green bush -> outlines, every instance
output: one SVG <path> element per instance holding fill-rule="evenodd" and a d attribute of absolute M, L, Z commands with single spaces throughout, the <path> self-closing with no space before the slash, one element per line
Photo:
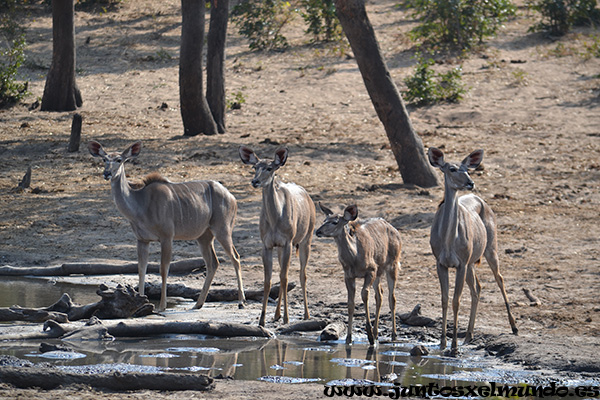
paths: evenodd
<path fill-rule="evenodd" d="M 233 8 L 232 15 L 232 20 L 238 28 L 239 33 L 249 39 L 250 43 L 250 48 L 254 50 L 265 50 L 282 49 L 288 47 L 287 39 L 282 35 L 281 30 L 289 21 L 292 17 L 293 11 L 289 2 L 284 0 L 244 0 Z"/>
<path fill-rule="evenodd" d="M 531 7 L 541 14 L 542 20 L 537 24 L 530 28 L 531 31 L 548 31 L 551 35 L 560 36 L 566 34 L 573 26 L 594 25 L 600 23 L 600 11 L 597 7 L 597 0 L 540 0 Z"/>
<path fill-rule="evenodd" d="M 404 93 L 404 97 L 407 102 L 418 106 L 438 103 L 443 102 L 459 102 L 467 91 L 462 83 L 462 68 L 459 66 L 445 73 L 437 73 L 431 68 L 434 64 L 434 60 L 430 58 L 426 59 L 419 55 L 418 63 L 412 76 L 407 77 L 404 81 L 408 89 Z"/>
<path fill-rule="evenodd" d="M 17 74 L 18 70 L 25 61 L 24 51 L 26 44 L 24 32 L 18 21 L 17 14 L 18 5 L 16 1 L 6 0 L 1 0 L 0 5 L 0 108 L 13 104 L 19 101 L 28 94 L 27 92 L 28 82 L 21 83 L 17 82 Z"/>
<path fill-rule="evenodd" d="M 314 36 L 316 41 L 323 40 L 328 42 L 342 39 L 342 29 L 336 14 L 335 5 L 333 0 L 302 0 L 304 11 L 300 12 L 308 27 L 305 32 Z"/>
<path fill-rule="evenodd" d="M 407 0 L 407 6 L 415 9 L 412 15 L 420 21 L 420 25 L 411 31 L 412 39 L 421 39 L 433 46 L 449 46 L 461 49 L 467 49 L 477 42 L 481 43 L 484 38 L 495 35 L 504 21 L 515 14 L 516 8 L 509 0 Z"/>

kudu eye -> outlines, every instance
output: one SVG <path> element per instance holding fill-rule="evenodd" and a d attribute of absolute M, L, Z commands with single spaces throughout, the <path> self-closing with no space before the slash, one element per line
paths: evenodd
<path fill-rule="evenodd" d="M 453 173 L 456 172 L 457 172 L 457 168 L 452 166 L 452 167 L 449 168 L 449 171 Z"/>

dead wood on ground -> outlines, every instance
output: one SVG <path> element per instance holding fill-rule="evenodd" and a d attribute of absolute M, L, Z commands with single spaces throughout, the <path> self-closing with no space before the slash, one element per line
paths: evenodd
<path fill-rule="evenodd" d="M 167 295 L 171 297 L 179 297 L 192 299 L 196 301 L 201 291 L 200 289 L 193 289 L 181 284 L 167 284 Z M 206 302 L 215 302 L 238 301 L 238 289 L 211 289 L 208 294 Z M 161 285 L 145 282 L 145 295 L 154 300 L 160 299 L 161 291 Z M 263 294 L 263 290 L 244 290 L 246 300 L 262 301 Z M 275 301 L 278 297 L 280 284 L 276 284 L 271 289 L 268 296 Z M 292 290 L 297 286 L 291 281 L 288 285 L 288 292 Z"/>
<path fill-rule="evenodd" d="M 117 372 L 113 373 L 90 374 L 67 372 L 52 368 L 44 368 L 0 367 L 0 381 L 6 384 L 10 384 L 19 388 L 40 388 L 44 390 L 55 389 L 62 386 L 77 385 L 82 385 L 117 391 L 146 390 L 178 391 L 187 390 L 205 391 L 214 389 L 213 379 L 205 375 L 181 373 L 121 373 Z"/>
<path fill-rule="evenodd" d="M 0 276 L 57 276 L 80 275 L 105 275 L 134 274 L 138 274 L 138 266 L 137 262 L 119 264 L 119 263 L 112 264 L 110 263 L 67 263 L 57 266 L 35 267 L 22 267 L 4 266 L 0 267 Z M 173 274 L 193 272 L 199 270 L 203 271 L 205 268 L 205 261 L 201 258 L 193 258 L 172 262 L 168 271 Z M 147 273 L 159 273 L 159 263 L 148 263 Z"/>

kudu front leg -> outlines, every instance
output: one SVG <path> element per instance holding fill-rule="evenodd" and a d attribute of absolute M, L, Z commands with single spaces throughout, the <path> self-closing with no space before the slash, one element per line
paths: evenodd
<path fill-rule="evenodd" d="M 476 273 L 476 266 L 473 266 L 467 270 L 466 281 L 469 287 L 471 295 L 471 308 L 469 321 L 467 330 L 465 338 L 463 344 L 468 344 L 472 340 L 473 336 L 474 329 L 476 316 L 480 295 L 481 287 L 478 279 Z"/>
<path fill-rule="evenodd" d="M 271 286 L 271 281 L 273 269 L 273 263 L 272 256 L 273 250 L 270 248 L 263 247 L 262 254 L 263 263 L 264 269 L 264 284 L 263 299 L 261 315 L 259 321 L 259 325 L 264 327 L 265 323 L 266 313 L 269 297 Z"/>
<path fill-rule="evenodd" d="M 289 323 L 288 304 L 288 293 L 287 289 L 288 283 L 288 275 L 291 259 L 291 251 L 292 247 L 291 243 L 287 243 L 284 247 L 278 247 L 278 256 L 280 267 L 280 286 L 279 295 L 277 303 L 277 307 L 275 312 L 274 321 L 277 321 L 281 315 L 281 304 L 283 300 L 284 315 L 283 320 L 284 325 Z"/>
<path fill-rule="evenodd" d="M 383 291 L 380 281 L 380 276 L 377 276 L 373 284 L 373 288 L 375 292 L 375 299 L 376 303 L 375 318 L 373 322 L 373 335 L 376 341 L 378 339 L 379 331 L 378 332 L 380 314 L 381 310 Z"/>
<path fill-rule="evenodd" d="M 149 252 L 149 242 L 146 242 L 138 240 L 137 244 L 138 266 L 138 274 L 139 278 L 138 283 L 138 291 L 141 296 L 144 296 L 145 290 L 145 278 L 147 269 Z"/>
<path fill-rule="evenodd" d="M 172 256 L 172 239 L 167 239 L 162 241 L 161 242 L 161 261 L 160 265 L 161 285 L 161 297 L 158 309 L 159 312 L 166 310 L 167 300 L 167 279 L 171 260 Z"/>
<path fill-rule="evenodd" d="M 202 256 L 205 261 L 206 267 L 206 275 L 202 290 L 194 307 L 194 309 L 200 309 L 205 302 L 212 282 L 218 268 L 219 264 L 214 248 L 214 241 L 212 233 L 207 232 L 197 240 L 201 250 Z"/>
<path fill-rule="evenodd" d="M 366 328 L 368 339 L 370 344 L 374 345 L 377 338 L 374 335 L 374 334 L 370 318 L 369 303 L 369 299 L 370 287 L 373 282 L 373 278 L 374 273 L 370 273 L 365 276 L 364 284 L 361 292 L 361 296 L 365 307 Z"/>
<path fill-rule="evenodd" d="M 347 290 L 348 298 L 347 306 L 348 310 L 348 320 L 346 340 L 346 344 L 352 344 L 352 335 L 353 319 L 355 308 L 355 296 L 356 288 L 355 279 L 346 277 L 345 282 Z"/>
<path fill-rule="evenodd" d="M 447 340 L 447 316 L 449 297 L 449 272 L 447 268 L 439 264 L 437 266 L 437 272 L 440 283 L 441 293 L 442 317 L 442 329 L 440 343 L 440 349 L 443 350 L 446 348 Z"/>
<path fill-rule="evenodd" d="M 473 267 L 465 265 L 457 268 L 455 286 L 453 298 L 453 322 L 454 320 L 453 333 L 452 344 L 451 348 L 452 352 L 456 352 L 458 349 L 458 316 L 460 304 L 460 301 L 465 281 L 467 268 Z"/>

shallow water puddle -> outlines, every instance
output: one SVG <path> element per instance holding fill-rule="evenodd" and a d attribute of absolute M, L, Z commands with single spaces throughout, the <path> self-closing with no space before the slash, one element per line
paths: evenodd
<path fill-rule="evenodd" d="M 0 354 L 14 356 L 37 363 L 49 363 L 65 369 L 83 373 L 128 372 L 155 372 L 180 371 L 199 372 L 212 376 L 229 376 L 239 380 L 260 380 L 275 383 L 294 383 L 316 382 L 332 386 L 367 385 L 424 385 L 435 384 L 439 386 L 476 385 L 491 382 L 510 385 L 544 383 L 544 377 L 539 372 L 502 368 L 495 364 L 496 360 L 467 350 L 458 358 L 443 356 L 433 343 L 425 343 L 432 354 L 422 357 L 410 357 L 410 350 L 416 343 L 382 343 L 373 349 L 366 341 L 347 346 L 342 342 L 324 343 L 316 341 L 316 332 L 314 337 L 279 337 L 275 339 L 253 338 L 217 338 L 194 335 L 173 335 L 149 338 L 119 339 L 111 342 L 43 340 L 44 343 L 68 346 L 74 351 L 56 351 L 40 353 L 40 341 L 0 342 Z M 73 300 L 81 305 L 98 301 L 95 287 L 82 285 L 54 284 L 47 281 L 23 278 L 0 281 L 0 308 L 16 304 L 26 307 L 44 307 L 54 303 L 64 293 L 69 293 Z M 591 382 L 565 382 L 567 386 L 588 385 L 600 385 L 600 380 Z"/>

